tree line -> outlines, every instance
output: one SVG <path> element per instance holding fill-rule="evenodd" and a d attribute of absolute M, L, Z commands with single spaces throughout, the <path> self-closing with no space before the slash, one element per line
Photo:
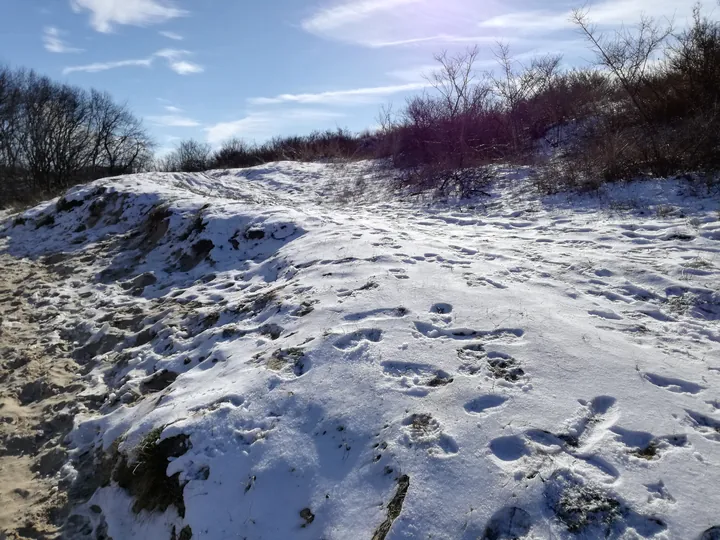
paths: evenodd
<path fill-rule="evenodd" d="M 147 168 L 152 163 L 154 143 L 139 119 L 133 115 L 125 104 L 117 103 L 108 93 L 83 89 L 54 81 L 33 71 L 0 66 L 0 207 L 12 202 L 30 202 L 53 196 L 73 185 L 108 176 L 135 172 Z"/>

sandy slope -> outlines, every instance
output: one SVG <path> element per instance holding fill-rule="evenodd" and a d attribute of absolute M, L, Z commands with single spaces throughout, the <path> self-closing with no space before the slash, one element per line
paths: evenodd
<path fill-rule="evenodd" d="M 71 346 L 54 334 L 47 315 L 42 313 L 36 307 L 43 296 L 50 295 L 57 279 L 44 265 L 2 254 L 0 258 L 0 352 L 2 359 L 0 374 L 0 506 L 0 531 L 9 538 L 55 538 L 64 519 L 65 494 L 58 487 L 57 473 L 67 460 L 67 454 L 60 443 L 72 427 L 72 418 L 78 411 L 75 395 L 84 386 L 76 384 L 79 377 L 77 364 L 68 357 L 67 351 Z"/>
<path fill-rule="evenodd" d="M 69 192 L 65 200 L 35 207 L 18 222 L 5 222 L 5 251 L 45 262 L 59 278 L 39 311 L 53 314 L 52 327 L 76 342 L 72 355 L 83 367 L 82 411 L 71 434 L 72 463 L 59 474 L 73 482 L 74 536 L 127 538 L 412 538 L 697 538 L 718 523 L 720 468 L 720 217 L 717 199 L 692 192 L 684 182 L 650 182 L 615 188 L 601 197 L 536 199 L 519 171 L 503 171 L 489 198 L 467 206 L 427 206 L 382 197 L 366 164 L 340 169 L 320 165 L 280 163 L 243 171 L 219 171 L 201 175 L 146 175 L 107 180 Z M 341 192 L 347 178 L 363 178 L 371 197 L 338 206 L 329 195 Z"/>

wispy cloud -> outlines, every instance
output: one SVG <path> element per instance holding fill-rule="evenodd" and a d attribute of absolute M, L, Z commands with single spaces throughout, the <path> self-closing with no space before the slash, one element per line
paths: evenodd
<path fill-rule="evenodd" d="M 605 26 L 634 25 L 642 14 L 650 14 L 654 17 L 659 18 L 665 17 L 671 19 L 677 17 L 682 19 L 690 15 L 692 8 L 692 2 L 679 2 L 675 0 L 606 0 L 586 6 L 588 13 L 594 24 Z M 489 18 L 479 23 L 480 28 L 491 28 L 496 30 L 519 31 L 530 33 L 550 33 L 574 28 L 571 18 L 572 12 L 568 10 L 553 11 L 549 10 L 532 10 L 511 12 Z"/>
<path fill-rule="evenodd" d="M 186 15 L 187 11 L 177 8 L 168 0 L 69 0 L 73 10 L 77 12 L 89 11 L 91 15 L 90 19 L 92 27 L 99 32 L 107 33 L 113 31 L 113 25 L 126 25 L 143 26 L 160 23 L 170 19 Z"/>
<path fill-rule="evenodd" d="M 174 32 L 168 31 L 160 31 L 159 34 L 169 39 L 177 41 L 181 41 L 184 39 L 183 36 Z"/>
<path fill-rule="evenodd" d="M 94 63 L 85 65 L 67 67 L 63 69 L 63 74 L 65 75 L 77 72 L 95 73 L 125 67 L 151 67 L 153 59 L 151 58 L 146 58 L 144 59 L 135 59 L 107 62 Z"/>
<path fill-rule="evenodd" d="M 54 53 L 78 53 L 84 51 L 81 49 L 69 46 L 62 38 L 63 33 L 57 27 L 47 27 L 44 29 L 43 40 L 44 46 L 47 51 Z"/>
<path fill-rule="evenodd" d="M 164 107 L 166 111 L 176 114 L 178 113 L 182 113 L 183 111 L 182 109 L 175 106 L 169 105 Z"/>
<path fill-rule="evenodd" d="M 201 125 L 199 122 L 193 119 L 173 114 L 174 115 L 147 116 L 147 120 L 156 125 L 168 127 L 196 127 Z"/>
<path fill-rule="evenodd" d="M 422 0 L 363 0 L 359 1 L 350 1 L 335 7 L 327 8 L 320 11 L 303 21 L 302 25 L 304 29 L 310 32 L 324 32 L 357 22 L 379 12 L 390 11 L 400 6 L 419 2 Z"/>
<path fill-rule="evenodd" d="M 181 75 L 188 75 L 203 72 L 204 68 L 197 64 L 182 59 L 191 54 L 189 51 L 169 49 L 163 49 L 146 58 L 104 62 L 78 66 L 71 66 L 67 67 L 62 71 L 65 75 L 77 72 L 95 73 L 125 67 L 151 67 L 157 58 L 162 58 L 166 60 L 170 69 Z"/>
<path fill-rule="evenodd" d="M 319 10 L 302 20 L 301 27 L 307 32 L 323 38 L 374 48 L 409 46 L 443 43 L 477 43 L 497 40 L 497 38 L 479 34 L 477 24 L 483 14 L 498 12 L 494 5 L 479 6 L 476 0 L 379 0 L 335 0 L 334 5 Z"/>
<path fill-rule="evenodd" d="M 286 103 L 307 104 L 347 104 L 376 102 L 386 96 L 398 93 L 416 91 L 428 86 L 427 82 L 413 82 L 408 84 L 373 87 L 315 93 L 295 94 L 283 94 L 273 97 L 264 97 L 250 98 L 247 102 L 251 105 L 270 105 Z"/>
<path fill-rule="evenodd" d="M 504 2 L 482 2 L 475 0 L 327 0 L 332 4 L 311 14 L 300 23 L 305 31 L 322 38 L 372 48 L 399 47 L 432 47 L 468 44 L 492 44 L 498 41 L 520 42 L 524 46 L 534 46 L 539 37 L 568 31 L 573 28 L 567 2 L 551 2 L 543 4 L 542 8 L 527 9 L 539 3 L 508 0 Z M 635 24 L 643 12 L 658 18 L 674 18 L 679 23 L 683 23 L 691 13 L 693 2 L 686 0 L 591 0 L 587 3 L 593 22 L 608 28 Z"/>
<path fill-rule="evenodd" d="M 345 116 L 344 114 L 332 111 L 309 109 L 293 109 L 273 112 L 265 111 L 250 112 L 245 117 L 235 121 L 223 122 L 205 128 L 208 142 L 215 146 L 232 137 L 239 137 L 249 140 L 255 140 L 260 141 L 268 139 L 276 135 L 280 132 L 296 129 L 300 132 L 316 127 L 319 120 L 329 123 Z"/>
<path fill-rule="evenodd" d="M 480 36 L 474 35 L 460 35 L 438 34 L 431 36 L 384 41 L 380 40 L 370 40 L 365 43 L 368 47 L 375 48 L 395 47 L 406 45 L 413 45 L 426 43 L 441 44 L 455 44 L 470 43 L 474 44 L 489 43 L 494 44 L 500 41 L 517 41 L 512 37 L 504 36 L 484 35 Z"/>

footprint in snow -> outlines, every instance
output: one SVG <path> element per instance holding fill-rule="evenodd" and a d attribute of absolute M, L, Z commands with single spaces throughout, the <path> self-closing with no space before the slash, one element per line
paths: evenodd
<path fill-rule="evenodd" d="M 469 376 L 473 376 L 483 372 L 489 377 L 510 385 L 517 384 L 524 384 L 528 382 L 528 377 L 518 361 L 513 357 L 507 354 L 494 351 L 486 352 L 483 343 L 471 343 L 462 348 L 457 350 L 458 356 L 463 362 L 459 369 L 459 371 Z"/>
<path fill-rule="evenodd" d="M 555 432 L 539 429 L 528 429 L 520 436 L 513 436 L 522 440 L 523 449 L 520 453 L 520 442 L 516 440 L 503 440 L 498 448 L 501 453 L 509 446 L 516 449 L 515 453 L 505 451 L 504 456 L 516 456 L 516 459 L 532 458 L 527 464 L 535 469 L 535 473 L 540 472 L 549 467 L 556 468 L 558 462 L 566 461 L 573 464 L 581 462 L 608 477 L 608 482 L 615 482 L 621 474 L 614 465 L 598 454 L 595 449 L 605 436 L 619 416 L 615 406 L 615 399 L 610 396 L 599 396 L 588 402 L 581 400 L 582 408 L 575 416 L 567 421 L 565 427 Z M 547 462 L 546 455 L 554 455 L 553 459 Z"/>
<path fill-rule="evenodd" d="M 453 310 L 453 306 L 448 303 L 441 303 L 443 302 L 434 304 L 430 309 L 430 312 L 436 314 L 450 314 Z"/>
<path fill-rule="evenodd" d="M 591 310 L 587 312 L 589 315 L 605 319 L 612 320 L 621 320 L 624 318 L 611 310 Z"/>
<path fill-rule="evenodd" d="M 514 436 L 506 436 L 498 437 L 490 441 L 489 447 L 494 456 L 501 461 L 516 461 L 525 456 L 530 454 L 523 437 L 512 435 Z"/>
<path fill-rule="evenodd" d="M 443 387 L 453 382 L 453 377 L 448 373 L 444 371 L 427 364 L 393 361 L 387 361 L 382 363 L 384 373 L 402 393 L 419 397 L 423 397 L 429 394 L 432 389 Z"/>
<path fill-rule="evenodd" d="M 363 312 L 349 314 L 344 317 L 344 320 L 353 321 L 358 321 L 368 319 L 399 318 L 406 316 L 409 312 L 408 308 L 400 307 L 394 308 L 380 308 Z"/>
<path fill-rule="evenodd" d="M 390 269 L 389 272 L 397 279 L 409 279 L 409 277 L 404 269 Z"/>
<path fill-rule="evenodd" d="M 618 426 L 614 426 L 609 429 L 615 435 L 616 440 L 626 447 L 628 452 L 636 457 L 648 460 L 652 460 L 660 457 L 660 455 L 671 448 L 687 448 L 690 446 L 686 435 L 682 434 L 661 436 L 657 437 L 652 434 L 647 432 L 629 430 Z"/>
<path fill-rule="evenodd" d="M 491 517 L 487 524 L 482 538 L 490 540 L 518 540 L 527 538 L 527 534 L 531 531 L 533 524 L 533 520 L 528 512 L 520 508 L 511 506 L 507 506 L 500 509 Z"/>
<path fill-rule="evenodd" d="M 448 338 L 462 340 L 478 338 L 483 338 L 487 341 L 491 340 L 507 338 L 511 339 L 516 338 L 521 338 L 524 334 L 524 330 L 517 328 L 500 328 L 492 330 L 477 330 L 465 328 L 441 328 L 432 324 L 419 321 L 415 321 L 414 324 L 418 332 L 431 339 L 444 338 Z"/>
<path fill-rule="evenodd" d="M 482 415 L 500 407 L 507 402 L 508 398 L 500 395 L 492 394 L 488 394 L 474 399 L 468 402 L 464 406 L 464 408 L 468 414 L 477 415 Z"/>
<path fill-rule="evenodd" d="M 459 448 L 454 438 L 445 434 L 439 422 L 429 414 L 413 414 L 403 420 L 403 442 L 408 446 L 413 447 L 413 446 L 425 448 L 429 454 L 439 457 L 449 457 L 459 452 Z"/>
<path fill-rule="evenodd" d="M 686 415 L 685 422 L 696 431 L 709 440 L 720 442 L 720 420 L 711 417 L 698 412 L 687 409 L 685 409 Z"/>
<path fill-rule="evenodd" d="M 630 504 L 614 493 L 607 490 L 568 468 L 555 470 L 545 481 L 543 497 L 549 509 L 554 513 L 554 517 L 575 537 L 578 531 L 582 531 L 582 538 L 602 538 L 617 537 L 618 533 L 625 537 L 653 537 L 667 529 L 667 525 L 661 520 L 653 516 L 645 516 L 634 510 Z"/>
<path fill-rule="evenodd" d="M 382 330 L 378 329 L 363 329 L 347 334 L 335 341 L 334 345 L 337 349 L 344 350 L 354 349 L 360 345 L 365 341 L 370 342 L 379 342 L 382 338 Z"/>
<path fill-rule="evenodd" d="M 677 378 L 664 377 L 660 375 L 647 372 L 641 376 L 654 385 L 676 393 L 698 394 L 707 388 L 698 384 Z"/>

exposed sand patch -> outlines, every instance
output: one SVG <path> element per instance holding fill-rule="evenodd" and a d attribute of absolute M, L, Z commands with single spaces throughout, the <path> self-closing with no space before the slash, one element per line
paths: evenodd
<path fill-rule="evenodd" d="M 65 516 L 66 495 L 60 486 L 59 473 L 67 458 L 61 442 L 72 427 L 72 419 L 78 407 L 75 395 L 83 387 L 75 382 L 79 376 L 79 367 L 67 354 L 70 347 L 53 334 L 49 317 L 40 317 L 34 305 L 51 285 L 54 277 L 40 264 L 2 254 L 0 258 L 0 479 L 0 537 L 12 539 L 29 538 L 59 538 L 59 528 Z"/>

